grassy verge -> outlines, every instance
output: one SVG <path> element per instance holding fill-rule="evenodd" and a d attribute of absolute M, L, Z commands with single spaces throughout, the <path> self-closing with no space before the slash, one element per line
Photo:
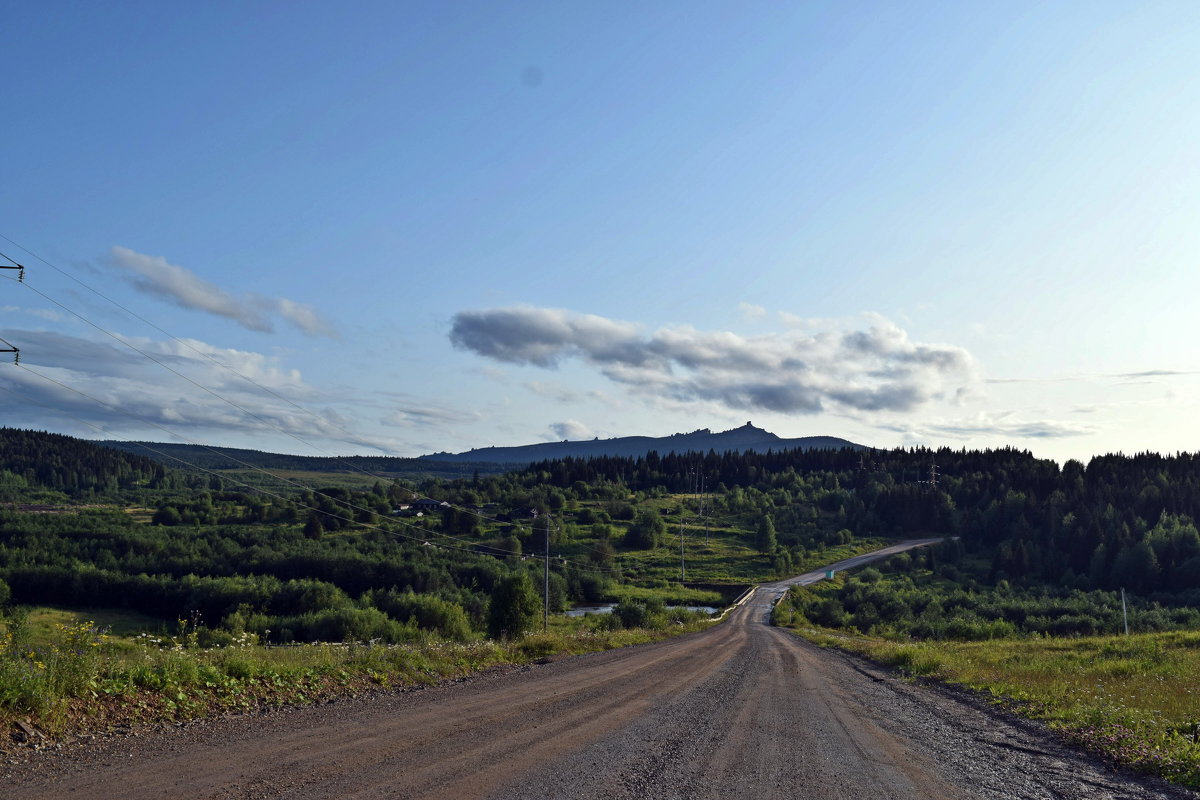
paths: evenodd
<path fill-rule="evenodd" d="M 687 577 L 689 582 L 703 583 L 748 584 L 774 580 L 814 570 L 835 562 L 882 548 L 895 542 L 881 538 L 859 538 L 850 543 L 828 546 L 809 552 L 782 576 L 774 572 L 769 558 L 751 549 L 735 539 L 729 531 L 716 528 L 709 544 L 705 546 L 702 539 L 693 545 L 690 539 L 686 553 Z M 621 565 L 628 575 L 637 575 L 636 581 L 643 583 L 655 581 L 678 581 L 680 576 L 679 550 L 665 546 L 652 550 L 623 552 L 620 557 Z M 627 587 L 622 585 L 618 591 L 624 591 Z"/>
<path fill-rule="evenodd" d="M 786 625 L 815 643 L 852 651 L 907 672 L 965 686 L 983 692 L 1026 717 L 1044 720 L 1073 742 L 1120 765 L 1157 775 L 1187 787 L 1200 788 L 1200 632 L 1178 632 L 1112 637 L 1002 639 L 982 642 L 892 641 L 815 628 L 800 619 Z"/>
<path fill-rule="evenodd" d="M 197 647 L 195 634 L 182 624 L 176 635 L 113 636 L 76 612 L 41 611 L 28 616 L 17 615 L 0 623 L 0 722 L 12 735 L 0 742 L 0 749 L 24 742 L 36 744 L 50 738 L 122 728 L 147 722 L 177 721 L 360 694 L 375 690 L 427 685 L 468 676 L 490 668 L 519 665 L 550 656 L 580 654 L 658 640 L 705 627 L 711 623 L 697 616 L 682 624 L 674 622 L 657 629 L 600 629 L 584 620 L 555 618 L 549 631 L 509 641 L 450 642 L 434 640 L 402 645 L 356 644 L 315 644 L 286 647 L 262 647 L 248 634 L 233 646 L 208 649 Z"/>
<path fill-rule="evenodd" d="M 615 602 L 624 599 L 647 601 L 655 600 L 670 605 L 688 605 L 717 607 L 723 604 L 722 594 L 716 591 L 685 587 L 677 583 L 662 581 L 663 586 L 642 586 L 620 585 L 614 588 L 605 599 Z"/>

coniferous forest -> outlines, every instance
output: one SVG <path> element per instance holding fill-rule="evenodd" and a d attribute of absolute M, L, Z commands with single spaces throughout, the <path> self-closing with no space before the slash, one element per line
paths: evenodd
<path fill-rule="evenodd" d="M 632 596 L 691 602 L 701 593 L 716 604 L 723 588 L 791 574 L 835 548 L 879 539 L 948 536 L 940 547 L 894 560 L 898 578 L 881 581 L 876 571 L 808 601 L 807 616 L 825 624 L 896 630 L 920 637 L 983 638 L 1030 633 L 1084 634 L 1116 631 L 1119 589 L 1126 590 L 1136 624 L 1146 631 L 1197 626 L 1200 601 L 1200 464 L 1196 455 L 1112 455 L 1060 465 L 1018 450 L 822 450 L 559 460 L 501 474 L 413 482 L 365 477 L 360 486 L 321 486 L 319 472 L 309 482 L 283 481 L 272 489 L 229 482 L 217 470 L 181 472 L 143 456 L 56 434 L 2 428 L 0 438 L 0 591 L 17 604 L 126 608 L 168 621 L 197 618 L 214 637 L 249 631 L 274 641 L 369 639 L 402 641 L 429 634 L 461 639 L 504 632 L 497 598 L 510 596 L 513 581 L 540 587 L 544 542 L 551 543 L 550 601 L 553 609 Z M 686 527 L 685 555 L 692 560 L 688 580 L 681 580 L 679 530 Z"/>

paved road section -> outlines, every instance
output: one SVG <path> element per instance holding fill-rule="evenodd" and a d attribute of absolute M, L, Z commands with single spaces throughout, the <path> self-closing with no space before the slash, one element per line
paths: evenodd
<path fill-rule="evenodd" d="M 1034 724 L 1009 718 L 967 697 L 911 685 L 850 656 L 824 651 L 765 623 L 781 584 L 758 589 L 722 623 L 707 631 L 657 643 L 486 675 L 462 684 L 254 716 L 218 720 L 80 747 L 16 767 L 0 783 L 0 796 L 16 798 L 363 798 L 660 798 L 800 797 L 805 798 L 1196 798 L 1193 793 L 1119 773 L 1065 748 Z"/>

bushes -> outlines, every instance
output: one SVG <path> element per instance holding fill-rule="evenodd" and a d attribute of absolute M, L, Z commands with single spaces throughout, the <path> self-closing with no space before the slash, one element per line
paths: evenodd
<path fill-rule="evenodd" d="M 458 641 L 466 641 L 474 636 L 466 613 L 461 605 L 431 595 L 418 595 L 410 591 L 401 593 L 394 590 L 375 590 L 364 597 L 370 604 L 386 613 L 391 617 L 402 622 L 414 624 L 421 629 L 438 633 L 442 637 Z"/>
<path fill-rule="evenodd" d="M 665 524 L 658 512 L 653 509 L 647 509 L 639 511 L 633 523 L 629 528 L 623 540 L 624 546 L 635 549 L 652 549 L 658 546 L 665 531 Z"/>
<path fill-rule="evenodd" d="M 279 630 L 290 630 L 296 640 L 332 642 L 356 641 L 363 642 L 376 640 L 391 644 L 417 640 L 420 636 L 415 625 L 404 625 L 392 619 L 376 608 L 340 608 L 310 612 L 296 616 L 278 618 Z"/>
<path fill-rule="evenodd" d="M 854 627 L 863 632 L 894 633 L 921 639 L 950 639 L 976 641 L 1032 634 L 1062 637 L 1120 633 L 1123 629 L 1120 598 L 1116 593 L 1070 589 L 1014 589 L 1004 582 L 994 589 L 973 591 L 947 586 L 930 574 L 915 580 L 905 575 L 888 577 L 871 568 L 839 584 L 820 584 L 792 593 L 789 602 L 794 613 L 820 626 L 834 628 Z M 1200 624 L 1200 612 L 1187 604 L 1170 608 L 1131 597 L 1129 618 L 1134 631 L 1157 631 L 1193 628 Z"/>
<path fill-rule="evenodd" d="M 521 570 L 500 580 L 493 591 L 488 620 L 488 632 L 494 638 L 510 638 L 518 636 L 532 628 L 542 605 L 527 573 Z"/>
<path fill-rule="evenodd" d="M 614 608 L 611 616 L 615 619 L 620 621 L 622 628 L 651 628 L 662 627 L 664 621 L 663 616 L 664 606 L 661 600 L 653 598 L 642 600 L 635 600 L 626 598 L 621 600 Z"/>

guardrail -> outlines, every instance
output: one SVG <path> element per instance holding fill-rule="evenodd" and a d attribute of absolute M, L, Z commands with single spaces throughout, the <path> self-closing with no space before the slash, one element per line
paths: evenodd
<path fill-rule="evenodd" d="M 870 563 L 880 558 L 888 558 L 911 549 L 937 543 L 944 541 L 946 537 L 935 537 L 925 540 L 913 540 L 906 549 L 895 553 L 889 553 L 885 555 L 876 555 L 880 552 L 861 554 L 828 566 L 818 571 L 827 573 L 813 582 L 831 578 L 837 572 L 855 568 L 864 563 Z M 717 622 L 723 621 L 726 616 L 734 609 L 744 604 L 753 594 L 758 589 L 765 584 L 759 584 L 750 588 L 740 596 L 734 604 L 725 609 L 716 619 Z M 787 596 L 793 586 L 782 586 L 782 591 L 771 604 L 772 610 Z M 878 556 L 859 561 L 863 556 Z M 852 561 L 857 563 L 847 565 L 846 561 Z"/>
<path fill-rule="evenodd" d="M 716 619 L 717 622 L 723 621 L 726 616 L 734 609 L 744 604 L 754 593 L 759 587 L 756 585 L 749 588 L 731 605 L 724 610 Z"/>

